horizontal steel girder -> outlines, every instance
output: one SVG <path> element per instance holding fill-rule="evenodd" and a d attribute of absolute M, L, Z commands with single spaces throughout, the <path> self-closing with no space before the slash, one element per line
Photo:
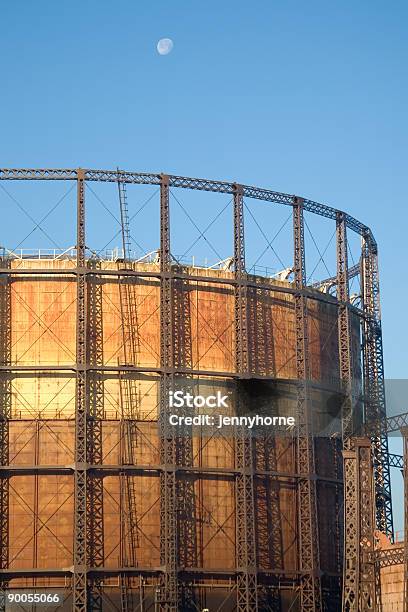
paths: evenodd
<path fill-rule="evenodd" d="M 0 169 L 0 180 L 77 180 L 79 171 L 86 181 L 118 183 L 118 170 L 66 169 Z M 169 175 L 168 180 L 169 187 L 223 193 L 233 195 L 237 184 L 232 182 L 217 181 L 199 178 L 193 178 Z M 293 206 L 296 196 L 253 186 L 243 185 L 242 190 L 243 197 L 266 201 L 277 204 Z M 132 184 L 161 186 L 162 174 L 121 171 L 119 180 L 124 183 Z M 302 199 L 304 210 L 327 218 L 335 220 L 339 211 L 332 207 L 307 199 Z M 373 245 L 375 245 L 374 238 L 370 229 L 352 216 L 344 213 L 347 227 L 361 235 L 370 236 Z"/>

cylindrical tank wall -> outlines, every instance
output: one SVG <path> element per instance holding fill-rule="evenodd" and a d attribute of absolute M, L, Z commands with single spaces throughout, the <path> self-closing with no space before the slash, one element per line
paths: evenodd
<path fill-rule="evenodd" d="M 10 466 L 61 466 L 60 475 L 13 473 L 9 481 L 10 537 L 9 559 L 11 569 L 60 568 L 72 566 L 73 528 L 73 476 L 68 467 L 74 463 L 75 423 L 75 371 L 57 370 L 7 372 L 11 393 L 12 420 L 9 425 Z M 72 366 L 75 362 L 76 287 L 74 276 L 11 276 L 11 319 L 0 323 L 8 328 L 10 354 L 2 360 L 17 366 Z M 227 433 L 212 436 L 195 430 L 192 439 L 192 466 L 202 471 L 184 473 L 179 477 L 188 482 L 192 497 L 190 525 L 195 541 L 195 567 L 226 572 L 235 568 L 235 526 L 234 439 Z M 290 437 L 259 436 L 254 438 L 257 562 L 260 570 L 282 570 L 282 577 L 295 575 L 297 568 L 296 464 L 294 440 Z M 200 269 L 200 275 L 220 276 L 220 284 L 192 281 L 184 283 L 185 301 L 184 342 L 189 345 L 180 365 L 184 368 L 208 373 L 189 379 L 196 389 L 230 389 L 229 375 L 234 372 L 234 296 L 232 287 L 221 282 L 233 273 Z M 294 409 L 296 372 L 294 303 L 290 283 L 272 280 L 280 290 L 251 289 L 249 295 L 250 368 L 254 376 L 265 376 L 279 381 L 277 394 L 271 395 L 271 408 L 283 414 Z M 159 437 L 157 422 L 159 378 L 155 371 L 122 375 L 133 378 L 137 393 L 137 440 L 134 461 L 142 473 L 131 476 L 137 506 L 137 535 L 135 553 L 138 567 L 156 569 L 160 566 Z M 120 537 L 125 510 L 121 493 L 121 477 L 117 466 L 123 465 L 127 432 L 123 424 L 119 373 L 114 370 L 96 374 L 103 403 L 102 440 L 102 463 L 113 468 L 103 479 L 104 568 L 115 568 L 121 565 Z M 310 357 L 315 424 L 320 432 L 336 423 L 336 391 L 339 385 L 337 306 L 329 297 L 326 302 L 308 299 Z M 336 481 L 340 476 L 334 458 L 335 441 L 323 436 L 316 440 L 321 566 L 324 572 L 335 572 L 340 533 L 335 531 L 337 512 Z M 129 281 L 137 318 L 137 365 L 144 369 L 160 368 L 160 285 L 156 279 L 141 277 Z M 122 312 L 118 279 L 94 276 L 89 284 L 89 292 L 100 291 L 99 330 L 88 329 L 91 344 L 99 333 L 100 363 L 114 368 L 124 363 Z M 12 265 L 36 268 L 75 267 L 72 261 L 25 260 Z M 359 374 L 359 328 L 357 319 L 353 324 L 356 378 Z M 136 264 L 139 271 L 151 271 L 155 264 Z M 208 588 L 208 601 L 216 597 Z M 116 264 L 106 262 L 104 266 L 115 269 Z M 282 601 L 292 599 L 282 593 Z"/>

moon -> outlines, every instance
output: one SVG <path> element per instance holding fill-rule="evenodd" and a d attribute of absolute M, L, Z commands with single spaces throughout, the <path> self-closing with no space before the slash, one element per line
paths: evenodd
<path fill-rule="evenodd" d="M 168 38 L 163 38 L 158 41 L 157 46 L 157 50 L 160 55 L 168 55 L 172 50 L 174 45 L 172 39 Z"/>

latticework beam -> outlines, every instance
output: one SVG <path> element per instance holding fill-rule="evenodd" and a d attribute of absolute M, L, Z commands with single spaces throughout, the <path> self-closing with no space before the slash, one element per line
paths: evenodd
<path fill-rule="evenodd" d="M 253 445 L 250 431 L 244 427 L 237 427 L 235 431 L 235 466 L 238 471 L 236 478 L 236 554 L 237 576 L 237 612 L 255 612 L 258 608 L 254 504 L 253 459 Z M 243 195 L 242 186 L 236 185 L 234 190 L 233 213 L 234 235 L 234 266 L 237 282 L 234 295 L 235 337 L 235 358 L 236 372 L 242 376 L 249 373 L 248 323 L 248 312 L 247 289 L 239 282 L 246 277 L 245 261 Z M 244 398 L 240 397 L 238 392 L 236 396 L 236 407 L 244 406 Z"/>
<path fill-rule="evenodd" d="M 311 427 L 311 417 L 308 381 L 310 377 L 309 356 L 307 301 L 302 293 L 295 293 L 296 366 L 298 383 L 297 414 L 298 436 L 296 441 L 297 445 L 297 463 L 298 471 L 301 476 L 298 482 L 298 535 L 299 565 L 302 575 L 300 582 L 300 601 L 301 609 L 305 611 L 318 611 L 322 609 L 322 603 L 320 573 L 319 539 L 317 517 L 315 452 L 313 434 Z M 302 290 L 306 284 L 303 203 L 301 199 L 294 197 L 293 208 L 294 265 L 295 289 Z"/>
<path fill-rule="evenodd" d="M 344 471 L 345 493 L 344 505 L 345 525 L 345 558 L 343 600 L 343 612 L 359 612 L 363 610 L 376 610 L 379 594 L 376 590 L 376 570 L 374 550 L 374 501 L 373 476 L 370 441 L 365 438 L 352 438 L 349 449 L 344 451 Z"/>
<path fill-rule="evenodd" d="M 2 168 L 0 172 L 0 180 L 52 180 L 76 180 L 78 175 L 83 172 L 86 180 L 100 182 L 118 182 L 118 170 L 103 170 L 89 169 L 85 170 L 65 169 L 8 169 Z M 170 187 L 221 193 L 233 194 L 235 189 L 235 183 L 198 178 L 194 178 L 168 175 L 168 182 Z M 273 203 L 291 206 L 293 202 L 293 195 L 247 185 L 242 185 L 243 196 Z M 158 174 L 120 171 L 120 179 L 122 183 L 145 185 L 160 185 L 162 181 L 162 175 Z M 305 198 L 303 202 L 303 210 L 334 220 L 338 211 L 334 208 Z M 348 227 L 361 235 L 369 235 L 371 240 L 375 243 L 371 230 L 358 220 L 346 213 L 346 222 Z"/>
<path fill-rule="evenodd" d="M 85 225 L 85 185 L 84 174 L 78 171 L 77 186 L 77 307 L 76 334 L 76 395 L 75 418 L 75 458 L 74 489 L 74 564 L 73 587 L 73 611 L 78 612 L 86 612 L 87 608 L 87 458 L 87 412 L 88 396 L 86 363 L 87 359 L 87 319 L 86 296 L 86 276 L 84 272 L 86 264 Z"/>
<path fill-rule="evenodd" d="M 88 354 L 87 363 L 95 369 L 88 374 L 89 405 L 89 417 L 87 423 L 87 447 L 88 465 L 101 465 L 103 460 L 102 423 L 104 416 L 104 384 L 101 374 L 96 368 L 103 365 L 103 287 L 96 274 L 87 285 L 87 317 L 88 341 L 87 348 Z M 89 565 L 93 567 L 104 567 L 104 527 L 103 504 L 103 477 L 98 474 L 87 475 L 87 556 Z M 89 609 L 93 612 L 102 612 L 101 579 L 90 579 L 88 602 Z M 88 264 L 96 273 L 101 264 L 96 260 L 90 260 Z"/>
<path fill-rule="evenodd" d="M 336 223 L 337 249 L 337 297 L 339 302 L 338 309 L 338 338 L 339 354 L 340 376 L 342 391 L 344 395 L 342 410 L 342 427 L 343 443 L 347 447 L 354 432 L 353 405 L 353 374 L 352 351 L 352 342 L 349 303 L 348 255 L 347 230 L 344 215 L 343 213 L 338 213 Z"/>
<path fill-rule="evenodd" d="M 404 427 L 401 431 L 403 438 L 404 452 L 403 450 L 404 466 L 403 470 L 404 484 L 404 556 L 404 588 L 403 611 L 408 612 L 408 427 Z"/>
<path fill-rule="evenodd" d="M 159 425 L 160 429 L 160 457 L 162 467 L 160 477 L 160 553 L 163 570 L 160 581 L 160 588 L 157 596 L 158 604 L 163 612 L 176 612 L 179 608 L 178 559 L 176 459 L 176 441 L 174 429 L 169 423 L 169 393 L 174 387 L 174 353 L 173 330 L 174 325 L 173 316 L 173 281 L 171 277 L 170 230 L 169 183 L 167 175 L 162 175 L 160 189 L 160 270 L 161 274 L 160 297 L 160 356 L 162 372 L 160 379 Z"/>
<path fill-rule="evenodd" d="M 376 527 L 393 539 L 393 521 L 390 470 L 388 460 L 388 448 L 387 425 L 384 378 L 383 350 L 380 305 L 380 296 L 377 246 L 372 242 L 372 238 L 368 235 L 363 238 L 362 251 L 362 264 L 361 279 L 364 316 L 362 320 L 363 324 L 363 372 L 365 407 L 365 416 L 368 425 L 374 427 L 375 433 L 372 439 L 374 468 L 376 512 Z"/>
<path fill-rule="evenodd" d="M 4 366 L 10 365 L 11 359 L 11 284 L 7 275 L 3 275 L 0 281 L 0 363 Z M 11 416 L 11 380 L 10 373 L 6 370 L 0 373 L 0 466 L 5 466 L 9 464 L 9 420 Z M 9 561 L 9 474 L 1 472 L 0 477 L 0 570 L 7 570 Z M 5 610 L 5 589 L 7 585 L 7 580 L 0 576 L 0 611 Z M 2 267 L 7 269 L 10 265 L 10 260 L 2 260 Z"/>

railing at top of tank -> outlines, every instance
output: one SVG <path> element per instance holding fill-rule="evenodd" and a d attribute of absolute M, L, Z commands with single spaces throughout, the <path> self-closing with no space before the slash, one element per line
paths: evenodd
<path fill-rule="evenodd" d="M 4 258 L 22 260 L 57 260 L 76 259 L 76 247 L 72 246 L 65 249 L 28 248 L 11 250 L 5 247 L 0 247 L 1 258 Z M 111 250 L 107 250 L 102 253 L 97 254 L 93 251 L 87 248 L 87 254 L 90 257 L 95 256 L 106 261 L 115 261 L 119 258 L 124 256 L 120 254 L 121 249 Z"/>
<path fill-rule="evenodd" d="M 121 182 L 129 184 L 160 185 L 162 178 L 161 174 L 135 172 L 111 170 L 97 170 L 87 169 L 82 171 L 86 180 L 100 182 Z M 0 169 L 0 180 L 76 180 L 78 171 L 74 169 Z M 169 186 L 188 189 L 231 194 L 235 193 L 236 183 L 196 178 L 183 177 L 174 175 L 168 175 Z M 248 185 L 242 185 L 243 195 L 245 197 L 286 205 L 293 206 L 296 196 Z M 306 198 L 302 198 L 304 210 L 336 221 L 339 210 Z M 349 228 L 359 234 L 368 238 L 374 251 L 378 248 L 370 228 L 348 214 L 344 213 L 346 223 Z"/>
<path fill-rule="evenodd" d="M 70 247 L 66 249 L 55 249 L 33 248 L 16 249 L 12 250 L 5 247 L 1 247 L 2 257 L 7 257 L 10 259 L 16 259 L 20 260 L 29 259 L 29 260 L 36 259 L 51 259 L 51 260 L 76 258 L 76 251 L 75 247 Z"/>
<path fill-rule="evenodd" d="M 34 248 L 17 249 L 11 250 L 0 245 L 0 259 L 29 260 L 76 260 L 76 248 L 73 246 L 66 249 L 56 249 Z M 214 263 L 207 258 L 199 259 L 194 255 L 188 258 L 172 255 L 173 264 L 192 268 L 214 270 L 232 271 L 234 269 L 223 265 L 224 261 Z M 115 262 L 123 260 L 123 249 L 118 247 L 97 252 L 91 249 L 87 249 L 87 257 L 96 259 L 107 262 Z M 251 275 L 278 280 L 280 272 L 278 268 L 256 265 L 247 270 L 248 274 Z M 140 257 L 136 257 L 131 251 L 130 258 L 134 263 L 159 264 L 157 257 L 157 250 Z M 336 286 L 336 277 L 323 280 L 310 279 L 308 286 L 315 289 L 320 289 L 329 283 Z M 356 275 L 357 266 L 353 266 L 349 271 L 349 277 L 351 278 Z"/>
<path fill-rule="evenodd" d="M 76 259 L 76 248 L 73 246 L 65 249 L 25 248 L 11 250 L 4 247 L 0 247 L 0 257 L 5 258 L 23 260 L 39 260 L 44 259 L 53 260 Z M 215 269 L 228 270 L 228 268 L 222 268 L 222 262 L 214 263 L 207 258 L 199 259 L 194 255 L 189 258 L 183 258 L 176 255 L 173 258 L 174 263 L 187 267 L 217 270 Z M 96 252 L 88 249 L 89 258 L 93 256 L 103 261 L 114 262 L 123 259 L 123 249 L 118 247 L 111 249 L 107 249 L 101 252 Z M 280 271 L 276 268 L 267 267 L 257 265 L 251 267 L 247 273 L 268 278 L 272 278 Z M 136 263 L 144 263 L 153 264 L 158 263 L 157 256 L 157 250 L 144 256 L 139 258 L 135 256 L 131 259 Z"/>

